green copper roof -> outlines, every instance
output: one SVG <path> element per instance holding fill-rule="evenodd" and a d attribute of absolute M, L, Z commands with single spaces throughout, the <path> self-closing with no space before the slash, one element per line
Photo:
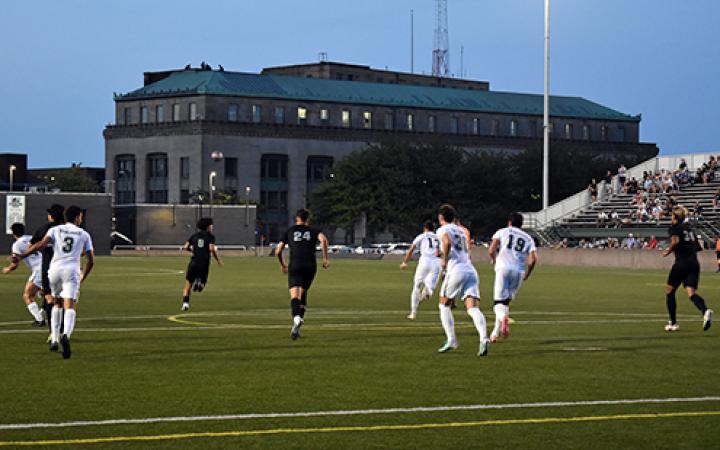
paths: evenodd
<path fill-rule="evenodd" d="M 268 75 L 221 71 L 201 71 L 192 69 L 173 72 L 168 77 L 128 93 L 114 96 L 116 101 L 131 100 L 143 98 L 199 94 L 283 99 L 288 100 L 345 103 L 398 107 L 456 110 L 525 115 L 543 115 L 543 95 L 473 90 L 351 81 L 345 81 L 275 75 Z M 631 116 L 579 97 L 550 96 L 550 114 L 555 116 L 632 121 L 639 121 L 641 116 Z"/>

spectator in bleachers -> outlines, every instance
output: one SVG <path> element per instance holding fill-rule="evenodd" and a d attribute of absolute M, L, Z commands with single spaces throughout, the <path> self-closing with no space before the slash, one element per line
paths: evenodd
<path fill-rule="evenodd" d="M 703 219 L 703 208 L 699 201 L 695 201 L 695 202 L 690 219 L 694 221 L 698 221 Z"/>
<path fill-rule="evenodd" d="M 720 188 L 718 188 L 713 196 L 712 201 L 713 208 L 716 209 L 719 207 L 720 203 Z"/>
<path fill-rule="evenodd" d="M 679 170 L 682 171 L 686 171 L 688 167 L 686 162 L 684 158 L 682 158 L 680 159 Z"/>
<path fill-rule="evenodd" d="M 657 248 L 658 242 L 655 236 L 651 235 L 649 240 L 645 242 L 644 248 L 652 250 Z"/>
<path fill-rule="evenodd" d="M 625 243 L 624 248 L 628 249 L 632 249 L 635 247 L 636 239 L 634 238 L 632 233 L 630 233 L 629 232 L 628 237 L 625 241 Z"/>
<path fill-rule="evenodd" d="M 618 169 L 618 180 L 620 188 L 621 189 L 623 189 L 625 185 L 627 179 L 626 176 L 626 172 L 627 170 L 625 166 L 621 164 Z"/>
<path fill-rule="evenodd" d="M 619 213 L 617 211 L 613 210 L 610 214 L 610 223 L 614 228 L 618 228 L 620 227 L 622 223 L 620 219 Z"/>
<path fill-rule="evenodd" d="M 604 226 L 606 229 L 608 226 L 609 216 L 606 211 L 600 210 L 598 214 L 597 221 L 597 226 L 600 227 Z"/>
<path fill-rule="evenodd" d="M 590 195 L 592 204 L 597 202 L 598 188 L 597 184 L 596 179 L 593 178 L 587 189 Z"/>
<path fill-rule="evenodd" d="M 613 194 L 612 178 L 612 174 L 610 170 L 608 170 L 604 178 L 606 190 L 606 194 L 609 196 Z"/>

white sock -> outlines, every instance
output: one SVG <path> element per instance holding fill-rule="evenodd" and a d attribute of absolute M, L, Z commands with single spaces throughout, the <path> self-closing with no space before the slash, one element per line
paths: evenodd
<path fill-rule="evenodd" d="M 418 287 L 414 287 L 412 292 L 411 295 L 411 305 L 410 314 L 415 315 L 417 311 L 417 308 L 421 300 L 420 293 L 420 289 L 419 291 Z"/>
<path fill-rule="evenodd" d="M 502 324 L 502 320 L 505 314 L 506 310 L 505 305 L 499 303 L 494 305 L 493 309 L 495 313 L 495 325 L 492 331 L 491 335 L 497 337 L 500 333 Z"/>
<path fill-rule="evenodd" d="M 59 334 L 61 326 L 62 320 L 62 309 L 56 305 L 51 309 L 51 341 L 57 343 L 59 339 Z"/>
<path fill-rule="evenodd" d="M 454 329 L 454 320 L 452 311 L 450 307 L 439 303 L 440 316 L 441 322 L 444 330 L 446 334 L 447 339 L 449 343 L 455 343 L 457 342 Z"/>
<path fill-rule="evenodd" d="M 484 316 L 478 307 L 474 307 L 467 310 L 467 314 L 472 318 L 476 328 L 479 334 L 480 339 L 483 340 L 487 338 L 486 321 Z"/>
<path fill-rule="evenodd" d="M 303 322 L 303 319 L 298 315 L 297 315 L 293 317 L 293 321 L 294 325 L 298 325 Z"/>
<path fill-rule="evenodd" d="M 76 312 L 74 309 L 66 309 L 64 316 L 64 334 L 69 338 L 70 338 L 74 329 L 75 324 Z"/>
<path fill-rule="evenodd" d="M 27 307 L 29 311 L 36 321 L 40 322 L 44 319 L 43 318 L 42 314 L 37 304 L 33 300 Z"/>

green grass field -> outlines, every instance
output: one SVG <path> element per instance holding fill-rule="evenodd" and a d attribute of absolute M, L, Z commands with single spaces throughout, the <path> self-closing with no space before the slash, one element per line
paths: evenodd
<path fill-rule="evenodd" d="M 511 310 L 511 337 L 492 346 L 488 358 L 477 358 L 477 334 L 463 308 L 454 310 L 460 348 L 448 354 L 435 353 L 444 340 L 435 298 L 421 305 L 417 321 L 406 320 L 414 265 L 402 273 L 396 261 L 333 261 L 330 270 L 320 271 L 312 288 L 302 338 L 291 342 L 289 304 L 286 281 L 273 258 L 225 258 L 225 267 L 212 266 L 207 291 L 193 296 L 191 312 L 180 314 L 180 292 L 187 258 L 99 258 L 94 272 L 83 287 L 70 361 L 47 351 L 45 330 L 33 329 L 19 294 L 28 274 L 25 268 L 0 279 L 0 447 L 69 449 L 88 448 L 117 449 L 322 449 L 609 448 L 686 449 L 717 448 L 720 422 L 720 326 L 703 333 L 700 317 L 683 292 L 678 295 L 681 331 L 671 335 L 662 330 L 666 320 L 663 288 L 666 272 L 652 271 L 541 267 L 523 287 Z M 714 309 L 720 310 L 720 275 L 702 274 L 700 292 Z M 491 306 L 492 272 L 487 264 L 480 268 L 482 307 L 490 327 L 494 318 Z M 48 427 L 41 423 L 80 422 L 72 426 Z M 176 419 L 126 422 L 122 419 L 171 418 Z M 460 405 L 491 405 L 450 409 Z M 387 410 L 420 407 L 427 410 Z"/>

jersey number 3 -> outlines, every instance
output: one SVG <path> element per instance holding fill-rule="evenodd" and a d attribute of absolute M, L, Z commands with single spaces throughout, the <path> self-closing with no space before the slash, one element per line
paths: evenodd
<path fill-rule="evenodd" d="M 61 248 L 64 253 L 68 253 L 72 252 L 73 247 L 74 243 L 74 239 L 71 237 L 65 237 L 62 241 L 66 244 Z"/>

